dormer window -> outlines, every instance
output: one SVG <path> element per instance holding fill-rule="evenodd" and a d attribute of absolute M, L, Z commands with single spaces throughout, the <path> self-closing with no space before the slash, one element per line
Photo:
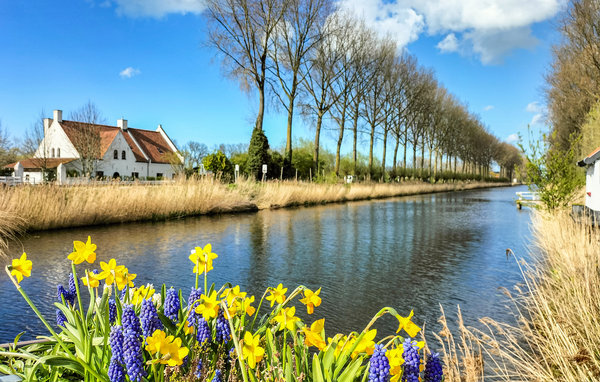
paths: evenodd
<path fill-rule="evenodd" d="M 113 159 L 119 160 L 118 159 L 118 150 L 114 150 L 113 155 Z"/>
<path fill-rule="evenodd" d="M 122 160 L 126 160 L 126 152 L 123 150 L 121 154 L 121 158 Z"/>

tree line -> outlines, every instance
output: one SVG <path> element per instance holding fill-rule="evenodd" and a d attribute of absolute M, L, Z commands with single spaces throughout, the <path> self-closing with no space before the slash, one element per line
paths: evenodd
<path fill-rule="evenodd" d="M 419 65 L 415 56 L 399 50 L 391 37 L 381 37 L 363 22 L 336 8 L 333 0 L 208 0 L 205 14 L 208 31 L 208 45 L 216 49 L 221 58 L 225 74 L 240 82 L 242 89 L 258 94 L 259 107 L 248 153 L 248 172 L 257 177 L 269 146 L 263 131 L 263 121 L 266 102 L 270 99 L 287 113 L 286 140 L 282 166 L 286 177 L 294 176 L 294 156 L 292 132 L 294 117 L 298 112 L 314 129 L 311 173 L 321 174 L 322 135 L 325 129 L 336 136 L 334 174 L 341 176 L 342 146 L 349 138 L 352 142 L 352 173 L 356 174 L 359 166 L 359 150 L 363 149 L 362 136 L 367 140 L 368 158 L 366 178 L 376 180 L 385 180 L 405 173 L 409 167 L 413 172 L 435 174 L 441 171 L 465 172 L 487 177 L 493 162 L 499 165 L 503 176 L 513 177 L 514 168 L 521 162 L 521 156 L 517 148 L 501 141 L 487 130 L 479 117 L 469 112 L 467 107 L 438 82 L 432 71 Z M 382 155 L 377 164 L 375 145 L 381 143 Z"/>

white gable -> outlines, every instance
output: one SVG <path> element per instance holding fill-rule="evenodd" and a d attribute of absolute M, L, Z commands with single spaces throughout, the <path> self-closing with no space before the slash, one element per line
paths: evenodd
<path fill-rule="evenodd" d="M 79 158 L 80 156 L 76 149 L 67 136 L 59 122 L 53 120 L 51 124 L 45 132 L 45 135 L 34 155 L 37 158 L 50 158 L 54 157 L 69 158 Z M 54 148 L 54 156 L 52 156 L 53 150 Z M 59 153 L 59 148 L 60 150 L 60 156 Z"/>

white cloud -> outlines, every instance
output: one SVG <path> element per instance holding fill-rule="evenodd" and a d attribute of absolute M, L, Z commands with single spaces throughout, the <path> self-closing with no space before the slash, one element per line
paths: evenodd
<path fill-rule="evenodd" d="M 539 113 L 543 111 L 544 109 L 542 105 L 537 101 L 533 101 L 535 102 L 532 102 L 527 105 L 525 110 L 528 112 L 533 113 Z"/>
<path fill-rule="evenodd" d="M 530 124 L 532 126 L 540 124 L 543 124 L 544 120 L 544 116 L 542 113 L 538 113 L 533 116 L 531 121 Z"/>
<path fill-rule="evenodd" d="M 464 54 L 474 54 L 485 64 L 493 64 L 500 63 L 504 57 L 515 49 L 529 49 L 537 45 L 537 39 L 531 34 L 531 25 L 551 18 L 558 13 L 565 4 L 566 0 L 530 0 L 525 2 L 519 0 L 365 0 L 339 0 L 338 5 L 342 8 L 350 10 L 366 19 L 367 23 L 379 31 L 393 32 L 393 36 L 397 38 L 400 46 L 404 46 L 418 38 L 424 31 L 433 36 L 446 34 L 446 37 L 436 45 L 442 53 L 457 52 Z M 396 28 L 388 28 L 389 24 Z"/>
<path fill-rule="evenodd" d="M 123 78 L 130 78 L 137 75 L 141 74 L 141 71 L 132 67 L 127 67 L 126 69 L 122 70 L 119 74 L 120 77 Z"/>
<path fill-rule="evenodd" d="M 116 6 L 116 10 L 118 14 L 133 17 L 148 17 L 161 18 L 170 13 L 185 14 L 189 13 L 200 14 L 206 8 L 204 0 L 111 0 Z"/>
<path fill-rule="evenodd" d="M 457 52 L 459 48 L 459 42 L 454 33 L 451 33 L 446 36 L 443 40 L 439 42 L 436 46 L 442 53 Z"/>
<path fill-rule="evenodd" d="M 508 143 L 513 144 L 519 141 L 519 135 L 516 133 L 514 133 L 510 135 L 504 140 Z"/>
<path fill-rule="evenodd" d="M 494 107 L 493 105 L 488 105 L 486 106 L 485 106 L 483 110 L 485 111 L 489 111 L 495 108 Z"/>

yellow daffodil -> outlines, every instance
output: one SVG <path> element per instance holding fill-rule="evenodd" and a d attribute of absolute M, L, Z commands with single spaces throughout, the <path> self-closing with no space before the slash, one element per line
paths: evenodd
<path fill-rule="evenodd" d="M 186 324 L 183 330 L 186 335 L 193 334 L 195 330 L 195 327 L 192 325 L 190 325 Z"/>
<path fill-rule="evenodd" d="M 309 329 L 306 325 L 302 330 L 305 336 L 305 342 L 306 346 L 314 346 L 321 350 L 325 348 L 326 344 L 324 338 L 322 334 L 324 327 L 324 319 L 321 319 L 314 322 Z"/>
<path fill-rule="evenodd" d="M 13 259 L 11 266 L 11 275 L 15 276 L 17 280 L 17 284 L 21 282 L 24 276 L 26 277 L 30 277 L 32 268 L 32 260 L 27 260 L 27 256 L 25 252 L 24 252 L 19 259 Z"/>
<path fill-rule="evenodd" d="M 316 292 L 314 292 L 309 289 L 305 289 L 304 292 L 304 298 L 299 300 L 301 301 L 300 302 L 306 305 L 308 314 L 312 314 L 314 311 L 314 307 L 318 307 L 321 303 L 321 299 L 318 294 L 322 291 L 320 287 Z"/>
<path fill-rule="evenodd" d="M 117 265 L 115 258 L 110 259 L 108 263 L 101 261 L 100 266 L 102 270 L 96 277 L 101 280 L 104 279 L 107 285 L 112 285 L 115 281 L 116 275 L 121 273 L 125 269 L 125 265 Z"/>
<path fill-rule="evenodd" d="M 274 319 L 276 322 L 280 324 L 280 330 L 287 329 L 293 331 L 295 327 L 296 322 L 300 320 L 299 318 L 295 316 L 295 307 L 282 308 Z"/>
<path fill-rule="evenodd" d="M 218 254 L 212 253 L 212 248 L 211 244 L 207 244 L 204 248 L 200 247 L 195 247 L 195 249 L 191 251 L 189 258 L 194 264 L 193 272 L 199 274 L 209 271 L 213 269 L 213 260 L 217 258 Z"/>
<path fill-rule="evenodd" d="M 242 350 L 243 356 L 246 361 L 251 369 L 254 369 L 257 363 L 258 363 L 262 360 L 264 353 L 264 348 L 259 346 L 260 338 L 259 334 L 252 336 L 251 332 L 246 331 L 244 335 Z"/>
<path fill-rule="evenodd" d="M 182 342 L 180 338 L 174 338 L 172 335 L 167 337 L 164 331 L 156 329 L 152 336 L 146 338 L 147 345 L 145 347 L 147 351 L 153 355 L 158 353 L 159 357 L 156 362 L 170 366 L 177 366 L 182 364 L 184 358 L 189 354 L 189 348 L 180 346 Z"/>
<path fill-rule="evenodd" d="M 96 244 L 91 243 L 91 238 L 89 235 L 86 243 L 79 241 L 73 241 L 74 247 L 74 251 L 68 255 L 68 259 L 72 261 L 75 264 L 79 264 L 86 260 L 90 264 L 95 261 L 96 257 L 95 251 L 97 247 Z"/>
<path fill-rule="evenodd" d="M 133 281 L 137 276 L 137 274 L 129 273 L 129 272 L 128 268 L 124 268 L 121 272 L 118 272 L 115 276 L 115 283 L 117 284 L 117 288 L 120 290 L 124 289 L 127 285 L 128 286 L 133 289 L 134 285 Z"/>
<path fill-rule="evenodd" d="M 269 305 L 272 307 L 276 301 L 279 305 L 280 304 L 284 302 L 286 298 L 285 293 L 286 293 L 288 289 L 283 287 L 281 282 L 276 288 L 270 288 L 269 290 L 270 294 L 265 298 L 272 303 Z"/>
<path fill-rule="evenodd" d="M 89 286 L 93 288 L 97 288 L 99 285 L 99 281 L 102 279 L 100 279 L 98 274 L 91 272 L 87 272 L 86 270 L 86 276 L 80 278 L 85 286 Z"/>
<path fill-rule="evenodd" d="M 243 304 L 245 309 L 245 313 L 249 316 L 251 316 L 255 313 L 256 309 L 251 305 L 255 300 L 255 297 L 253 296 L 244 299 Z"/>
<path fill-rule="evenodd" d="M 241 292 L 240 289 L 239 285 L 234 286 L 236 287 L 231 288 L 227 288 L 221 293 L 220 298 L 226 298 L 227 304 L 229 305 L 233 305 L 234 300 L 237 299 L 243 299 L 245 298 L 247 293 L 245 292 Z"/>
<path fill-rule="evenodd" d="M 146 286 L 143 285 L 139 287 L 134 289 L 133 294 L 131 301 L 134 305 L 140 304 L 143 300 L 150 299 L 152 298 L 155 292 L 155 290 L 150 283 Z"/>
<path fill-rule="evenodd" d="M 402 356 L 403 352 L 403 346 L 399 344 L 399 347 L 394 348 L 387 351 L 386 355 L 389 361 L 391 378 L 390 382 L 398 382 L 402 375 L 402 367 L 404 360 Z"/>
<path fill-rule="evenodd" d="M 354 337 L 350 339 L 346 336 L 339 333 L 332 338 L 328 336 L 328 343 L 326 347 L 335 346 L 335 350 L 334 355 L 337 360 L 342 351 L 346 346 L 351 347 L 355 341 Z"/>
<path fill-rule="evenodd" d="M 412 316 L 413 318 L 414 313 L 412 310 L 408 317 L 403 317 L 399 315 L 398 314 L 397 318 L 399 322 L 399 326 L 396 333 L 400 332 L 400 330 L 404 329 L 407 334 L 411 337 L 415 337 L 421 329 L 420 327 L 419 327 L 411 321 Z"/>
<path fill-rule="evenodd" d="M 377 333 L 377 329 L 372 329 L 363 335 L 353 352 L 351 356 L 354 358 L 361 353 L 365 353 L 369 355 L 373 355 L 375 344 L 374 339 Z"/>
<path fill-rule="evenodd" d="M 216 318 L 218 314 L 219 310 L 219 306 L 220 302 L 217 299 L 217 292 L 213 291 L 209 296 L 202 294 L 200 304 L 195 308 L 195 312 L 202 315 L 205 320 L 209 320 L 211 318 Z"/>

